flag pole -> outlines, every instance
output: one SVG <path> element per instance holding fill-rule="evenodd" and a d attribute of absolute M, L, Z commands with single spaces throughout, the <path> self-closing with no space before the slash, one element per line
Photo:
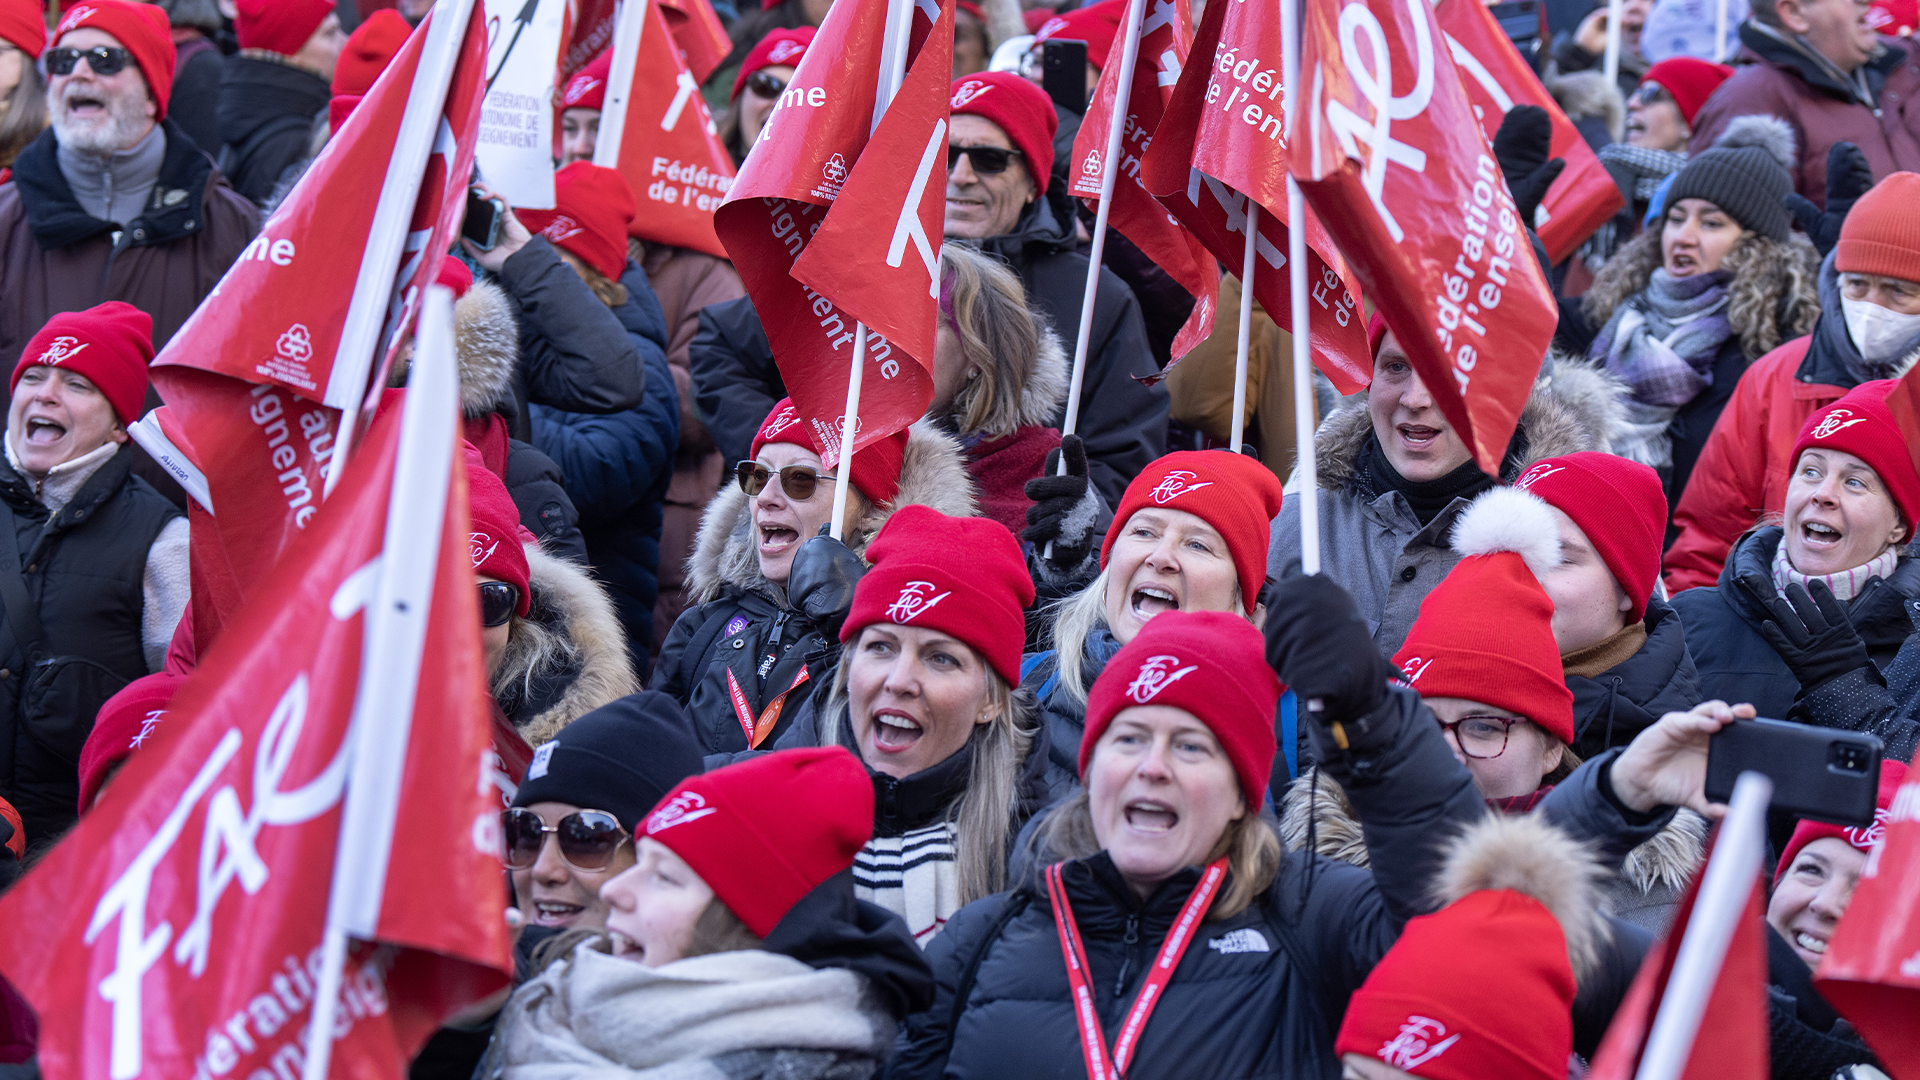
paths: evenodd
<path fill-rule="evenodd" d="M 1298 183 L 1290 169 L 1286 177 L 1289 243 L 1287 260 L 1289 275 L 1291 340 L 1296 441 L 1296 464 L 1294 474 L 1299 486 L 1296 496 L 1300 510 L 1301 568 L 1305 575 L 1320 573 L 1320 539 L 1314 402 L 1310 348 L 1304 199 Z M 1298 131 L 1297 115 L 1301 74 L 1300 10 L 1296 0 L 1282 0 L 1283 78 L 1288 90 L 1285 96 L 1285 114 L 1289 143 Z M 1253 240 L 1253 229 L 1249 229 L 1249 245 Z"/>
<path fill-rule="evenodd" d="M 1766 814 L 1772 791 L 1771 779 L 1757 772 L 1744 772 L 1737 778 L 1728 811 L 1711 854 L 1636 1075 L 1636 1080 L 1679 1080 L 1687 1066 L 1708 1001 L 1740 920 L 1746 917 L 1749 902 L 1761 872 L 1766 848 Z"/>
<path fill-rule="evenodd" d="M 1726 54 L 1726 41 L 1728 17 L 1729 0 L 1717 0 L 1717 7 L 1715 27 L 1714 62 L 1719 63 L 1724 63 Z"/>
<path fill-rule="evenodd" d="M 1604 73 L 1608 86 L 1616 85 L 1622 47 L 1621 26 L 1622 0 L 1609 0 L 1607 11 L 1607 21 L 1604 51 Z"/>
<path fill-rule="evenodd" d="M 1237 344 L 1230 446 L 1233 453 L 1240 453 L 1243 445 L 1249 358 L 1254 266 L 1258 233 L 1259 204 L 1249 196 L 1246 200 L 1245 226 L 1246 230 L 1241 278 L 1241 293 L 1238 317 Z"/>
<path fill-rule="evenodd" d="M 604 168 L 618 168 L 634 73 L 649 0 L 619 0 L 612 46 L 611 65 L 592 164 Z"/>
<path fill-rule="evenodd" d="M 856 321 L 852 361 L 844 410 L 842 415 L 838 459 L 834 467 L 840 478 L 835 484 L 829 535 L 836 540 L 843 539 L 845 513 L 852 476 L 850 464 L 858 428 L 858 415 L 868 344 L 869 331 L 863 322 Z M 869 133 L 877 129 L 904 79 L 914 6 L 913 0 L 889 0 L 888 21 L 881 57 L 881 67 Z"/>

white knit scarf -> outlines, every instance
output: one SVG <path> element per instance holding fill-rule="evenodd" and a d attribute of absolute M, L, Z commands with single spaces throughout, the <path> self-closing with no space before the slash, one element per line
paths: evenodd
<path fill-rule="evenodd" d="M 1826 575 L 1807 575 L 1794 570 L 1788 559 L 1784 536 L 1776 551 L 1771 568 L 1775 588 L 1783 594 L 1788 584 L 1799 583 L 1804 589 L 1814 580 L 1823 581 L 1840 601 L 1849 602 L 1874 578 L 1885 577 L 1893 571 L 1898 557 L 1898 548 L 1890 547 L 1868 562 L 1848 570 Z"/>

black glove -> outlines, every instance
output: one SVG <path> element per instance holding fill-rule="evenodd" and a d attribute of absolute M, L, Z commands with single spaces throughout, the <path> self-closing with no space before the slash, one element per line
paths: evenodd
<path fill-rule="evenodd" d="M 1844 220 L 1852 205 L 1874 185 L 1872 170 L 1863 152 L 1854 143 L 1842 141 L 1831 145 L 1827 158 L 1826 187 L 1826 205 L 1824 210 L 1794 191 L 1785 197 L 1789 211 L 1823 257 L 1831 251 L 1837 242 Z"/>
<path fill-rule="evenodd" d="M 856 586 L 866 571 L 866 564 L 842 542 L 827 535 L 827 526 L 823 525 L 818 535 L 806 541 L 794 556 L 787 585 L 788 601 L 831 638 L 835 639 L 851 607 Z"/>
<path fill-rule="evenodd" d="M 1355 720 L 1372 712 L 1387 695 L 1387 680 L 1396 673 L 1372 640 L 1372 636 L 1349 594 L 1325 574 L 1282 579 L 1272 585 L 1264 629 L 1267 660 L 1301 702 L 1303 715 L 1310 711 L 1310 702 L 1317 699 L 1323 703 L 1319 718 L 1326 723 Z"/>
<path fill-rule="evenodd" d="M 1845 604 L 1838 600 L 1824 582 L 1815 580 L 1806 588 L 1797 583 L 1788 584 L 1784 597 L 1776 597 L 1767 604 L 1774 618 L 1762 624 L 1761 631 L 1805 690 L 1864 667 L 1877 679 L 1878 672 L 1871 662 L 1866 646 L 1852 625 Z"/>
<path fill-rule="evenodd" d="M 1536 212 L 1548 189 L 1565 167 L 1564 158 L 1549 159 L 1552 137 L 1551 119 L 1546 110 L 1538 105 L 1523 104 L 1515 106 L 1507 112 L 1493 139 L 1493 150 L 1513 198 L 1522 223 L 1531 231 L 1535 226 Z"/>
<path fill-rule="evenodd" d="M 1053 546 L 1050 562 L 1056 567 L 1068 571 L 1080 565 L 1090 555 L 1094 542 L 1094 527 L 1101 508 L 1099 496 L 1090 483 L 1087 457 L 1083 441 L 1079 436 L 1070 434 L 1063 437 L 1060 448 L 1049 453 L 1041 476 L 1026 482 L 1024 493 L 1035 504 L 1026 510 L 1027 527 L 1021 531 L 1021 539 L 1040 549 L 1050 541 Z M 1066 460 L 1066 474 L 1056 475 L 1063 452 Z"/>

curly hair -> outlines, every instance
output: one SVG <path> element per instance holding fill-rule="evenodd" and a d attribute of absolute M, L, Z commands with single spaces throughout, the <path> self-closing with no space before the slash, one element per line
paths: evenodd
<path fill-rule="evenodd" d="M 1777 347 L 1782 341 L 1809 334 L 1819 314 L 1818 262 L 1809 244 L 1799 240 L 1781 242 L 1750 230 L 1740 237 L 1721 264 L 1732 276 L 1728 317 L 1747 356 L 1753 360 Z M 1663 264 L 1662 231 L 1650 228 L 1623 247 L 1602 269 L 1583 299 L 1582 312 L 1597 326 L 1603 326 L 1619 306 L 1646 289 L 1654 271 Z"/>

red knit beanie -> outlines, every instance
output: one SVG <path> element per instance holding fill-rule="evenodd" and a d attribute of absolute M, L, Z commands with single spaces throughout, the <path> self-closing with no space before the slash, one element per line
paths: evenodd
<path fill-rule="evenodd" d="M 1409 920 L 1399 938 L 1350 999 L 1335 1044 L 1336 1055 L 1358 1054 L 1429 1080 L 1564 1080 L 1573 1042 L 1570 1010 L 1576 991 L 1564 930 L 1547 907 L 1533 897 L 1506 888 L 1474 891 L 1436 913 Z"/>
<path fill-rule="evenodd" d="M 1451 546 L 1463 559 L 1426 597 L 1405 642 L 1393 660 L 1409 684 L 1426 697 L 1451 697 L 1480 702 L 1523 716 L 1565 743 L 1574 741 L 1573 702 L 1551 626 L 1554 607 L 1536 577 L 1559 563 L 1558 529 L 1539 499 L 1511 488 L 1496 488 L 1476 499 L 1455 525 Z"/>
<path fill-rule="evenodd" d="M 413 29 L 394 9 L 384 8 L 371 13 L 349 36 L 337 63 L 331 86 L 332 94 L 338 96 L 364 96 L 405 44 Z"/>
<path fill-rule="evenodd" d="M 568 81 L 561 95 L 563 109 L 584 109 L 601 110 L 603 106 L 611 64 L 611 49 L 606 49 L 597 55 Z"/>
<path fill-rule="evenodd" d="M 1634 604 L 1629 621 L 1641 621 L 1659 574 L 1669 508 L 1659 476 L 1651 467 L 1608 453 L 1585 451 L 1540 461 L 1518 476 L 1513 487 L 1527 491 L 1566 514 L 1586 535 L 1592 547 Z"/>
<path fill-rule="evenodd" d="M 6 821 L 12 828 L 12 835 L 4 845 L 13 855 L 16 861 L 24 857 L 25 839 L 23 821 L 17 809 L 9 802 L 0 797 L 0 818 Z"/>
<path fill-rule="evenodd" d="M 1698 111 L 1719 85 L 1734 73 L 1731 67 L 1688 56 L 1676 56 L 1652 65 L 1641 78 L 1641 85 L 1652 83 L 1666 90 L 1673 98 L 1685 122 L 1691 126 Z"/>
<path fill-rule="evenodd" d="M 630 186 L 620 171 L 577 160 L 555 172 L 555 208 L 551 210 L 515 210 L 516 215 L 526 227 L 582 260 L 610 281 L 618 282 L 626 268 L 628 228 L 636 213 Z"/>
<path fill-rule="evenodd" d="M 1126 10 L 1126 0 L 1101 0 L 1096 3 L 1070 11 L 1047 20 L 1036 33 L 1036 46 L 1050 40 L 1083 41 L 1087 46 L 1087 62 L 1102 70 L 1120 30 Z"/>
<path fill-rule="evenodd" d="M 790 29 L 777 29 L 769 32 L 752 48 L 743 61 L 733 85 L 730 100 L 737 100 L 751 75 L 769 66 L 797 66 L 814 37 L 816 31 L 811 25 Z"/>
<path fill-rule="evenodd" d="M 1913 0 L 1873 0 L 1866 15 L 1867 25 L 1878 33 L 1895 37 L 1909 37 L 1920 27 L 1920 4 Z"/>
<path fill-rule="evenodd" d="M 56 314 L 28 341 L 13 372 L 9 390 L 15 390 L 27 368 L 37 365 L 56 366 L 85 376 L 108 401 L 122 425 L 132 424 L 142 413 L 148 385 L 147 365 L 155 355 L 151 339 L 152 319 L 146 312 L 120 301 L 111 301 L 83 311 Z"/>
<path fill-rule="evenodd" d="M 1270 524 L 1281 508 L 1284 491 L 1272 472 L 1250 457 L 1218 449 L 1169 453 L 1149 464 L 1126 488 L 1101 547 L 1100 565 L 1104 570 L 1112 548 L 1137 510 L 1153 508 L 1180 510 L 1201 517 L 1223 537 L 1235 564 L 1244 605 L 1250 613 L 1265 582 Z"/>
<path fill-rule="evenodd" d="M 1388 328 L 1383 315 L 1377 310 L 1369 317 L 1367 329 L 1370 353 L 1370 357 L 1377 359 Z"/>
<path fill-rule="evenodd" d="M 451 255 L 444 256 L 436 279 L 436 284 L 446 287 L 453 292 L 455 300 L 461 298 L 471 289 L 474 280 L 471 269 L 460 259 Z"/>
<path fill-rule="evenodd" d="M 1894 796 L 1906 780 L 1909 766 L 1897 760 L 1886 758 L 1882 761 L 1873 823 L 1865 827 L 1838 825 L 1801 818 L 1796 826 L 1776 868 L 1775 881 L 1776 885 L 1791 866 L 1794 858 L 1806 845 L 1816 840 L 1831 837 L 1843 839 L 1854 848 L 1865 853 L 1883 839 Z"/>
<path fill-rule="evenodd" d="M 829 452 L 824 446 L 839 446 L 839 425 L 803 418 L 789 397 L 776 404 L 757 433 L 750 447 L 750 455 L 757 458 L 761 447 L 771 442 L 788 443 L 806 448 L 819 456 L 825 469 L 834 473 L 838 464 L 838 454 Z M 865 447 L 854 453 L 851 474 L 853 485 L 871 502 L 877 505 L 890 505 L 898 493 L 899 480 L 909 437 L 908 431 L 900 430 Z"/>
<path fill-rule="evenodd" d="M 1027 170 L 1042 195 L 1046 193 L 1054 158 L 1053 141 L 1059 121 L 1051 99 L 1029 80 L 1011 72 L 984 72 L 954 80 L 951 89 L 951 115 L 977 115 L 999 126 L 1025 160 Z"/>
<path fill-rule="evenodd" d="M 909 505 L 894 513 L 863 552 L 872 567 L 860 580 L 840 634 L 842 643 L 851 642 L 865 626 L 885 622 L 915 626 L 947 634 L 971 646 L 1008 684 L 1018 686 L 1025 635 L 1024 609 L 1033 603 L 1035 591 L 1019 546 L 1005 527 L 986 517 L 951 517 L 924 505 Z"/>
<path fill-rule="evenodd" d="M 161 672 L 139 678 L 130 683 L 101 706 L 91 732 L 83 746 L 78 763 L 79 795 L 78 812 L 83 815 L 90 810 L 109 774 L 142 745 L 165 714 L 185 676 Z"/>
<path fill-rule="evenodd" d="M 340 132 L 360 102 L 364 99 L 364 95 L 335 95 L 329 99 L 329 132 L 336 134 Z"/>
<path fill-rule="evenodd" d="M 525 532 L 520 523 L 520 515 L 502 480 L 486 467 L 479 451 L 470 444 L 463 444 L 470 512 L 470 555 L 475 573 L 515 585 L 519 591 L 518 616 L 528 616 L 531 603 L 529 562 L 523 547 Z"/>
<path fill-rule="evenodd" d="M 157 110 L 156 119 L 165 118 L 175 71 L 176 55 L 167 14 L 154 4 L 121 0 L 88 0 L 75 6 L 62 17 L 54 33 L 55 44 L 72 30 L 89 27 L 109 33 L 127 50 L 144 77 Z"/>
<path fill-rule="evenodd" d="M 831 878 L 849 869 L 872 835 L 874 816 L 874 785 L 861 761 L 843 747 L 779 750 L 682 781 L 647 816 L 640 835 L 663 844 L 689 864 L 715 894 L 757 936 L 766 938 L 798 901 Z"/>
<path fill-rule="evenodd" d="M 28 54 L 30 59 L 37 60 L 47 46 L 47 27 L 45 19 L 45 4 L 39 0 L 0 0 L 0 40 L 8 41 Z"/>
<path fill-rule="evenodd" d="M 1885 400 L 1898 385 L 1898 380 L 1873 380 L 1857 386 L 1827 408 L 1811 416 L 1804 426 L 1788 460 L 1795 469 L 1803 452 L 1809 449 L 1836 450 L 1848 453 L 1866 462 L 1882 480 L 1907 530 L 1907 540 L 1914 539 L 1916 522 L 1920 520 L 1920 479 L 1904 438 Z"/>
<path fill-rule="evenodd" d="M 1265 658 L 1264 638 L 1246 619 L 1228 613 L 1171 611 L 1155 617 L 1106 664 L 1090 691 L 1078 764 L 1083 783 L 1097 743 L 1116 715 L 1129 707 L 1151 705 L 1184 710 L 1209 727 L 1233 766 L 1249 810 L 1259 807 L 1267 790 L 1277 744 L 1274 729 L 1275 712 L 1283 687 Z"/>
<path fill-rule="evenodd" d="M 301 49 L 335 7 L 334 0 L 237 0 L 236 35 L 239 46 L 290 56 Z"/>
<path fill-rule="evenodd" d="M 1920 199 L 1920 173 L 1902 171 L 1886 176 L 1859 198 L 1844 219 L 1834 253 L 1835 271 L 1876 274 L 1907 281 L 1920 281 L 1920 223 L 1912 209 Z"/>

